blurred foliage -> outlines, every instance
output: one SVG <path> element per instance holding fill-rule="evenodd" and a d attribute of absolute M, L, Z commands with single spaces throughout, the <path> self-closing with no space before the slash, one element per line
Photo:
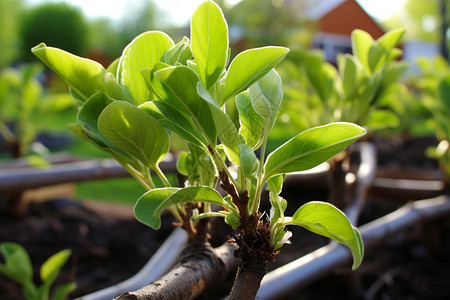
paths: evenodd
<path fill-rule="evenodd" d="M 418 64 L 420 67 L 420 72 L 411 78 L 411 86 L 415 87 L 414 92 L 421 101 L 429 114 L 426 120 L 426 124 L 429 130 L 434 133 L 439 142 L 438 146 L 427 149 L 427 154 L 431 157 L 437 159 L 442 170 L 448 181 L 450 180 L 450 144 L 449 146 L 450 137 L 450 66 L 448 62 L 440 56 L 433 59 L 427 59 L 423 58 L 418 60 Z"/>
<path fill-rule="evenodd" d="M 19 28 L 17 20 L 21 20 L 21 14 L 23 11 L 23 5 L 21 0 L 0 0 L 0 54 L 0 69 L 9 65 L 18 58 L 18 50 L 20 42 L 19 33 Z"/>
<path fill-rule="evenodd" d="M 81 54 L 86 50 L 87 42 L 88 25 L 79 8 L 63 3 L 45 3 L 32 9 L 25 14 L 21 21 L 20 28 L 22 39 L 21 55 L 23 59 L 27 60 L 34 59 L 31 53 L 30 49 L 44 40 L 50 45 L 61 48 L 76 54 Z"/>
<path fill-rule="evenodd" d="M 22 65 L 19 69 L 7 68 L 0 72 L 0 144 L 10 151 L 12 156 L 16 158 L 23 156 L 29 156 L 34 162 L 43 163 L 37 158 L 47 153 L 43 146 L 34 142 L 37 135 L 44 124 L 43 120 L 50 114 L 61 111 L 73 106 L 73 101 L 68 93 L 58 94 L 50 94 L 44 90 L 37 78 L 44 67 L 40 64 Z"/>
<path fill-rule="evenodd" d="M 400 56 L 402 51 L 395 47 L 403 35 L 404 30 L 397 30 L 389 32 L 375 42 L 366 31 L 355 30 L 352 34 L 353 55 L 347 54 L 339 54 L 337 58 L 337 67 L 327 62 L 324 57 L 323 51 L 317 50 L 292 50 L 283 64 L 278 68 L 280 75 L 284 80 L 284 99 L 280 109 L 281 113 L 278 124 L 280 134 L 288 134 L 293 131 L 302 131 L 311 127 L 339 121 L 351 122 L 367 127 L 371 131 L 397 126 L 399 121 L 397 115 L 387 109 L 387 105 L 393 98 L 392 91 L 400 85 L 398 81 L 407 68 L 407 64 L 394 60 Z"/>
<path fill-rule="evenodd" d="M 217 1 L 220 6 L 224 8 L 224 13 L 229 24 L 233 24 L 230 28 L 230 38 L 236 43 L 243 42 L 236 51 L 240 52 L 243 49 L 268 45 L 281 45 L 290 47 L 294 46 L 299 47 L 309 47 L 315 27 L 315 23 L 307 19 L 303 12 L 311 5 L 310 1 L 259 0 L 243 0 L 235 5 L 231 6 L 226 1 Z"/>
<path fill-rule="evenodd" d="M 438 27 L 441 26 L 440 0 L 423 0 L 419 1 L 415 0 L 407 0 L 404 5 L 402 10 L 401 10 L 383 23 L 388 28 L 395 28 L 402 27 L 407 28 L 405 39 L 418 39 L 431 42 L 439 42 L 441 39 L 441 35 Z"/>
<path fill-rule="evenodd" d="M 105 18 L 96 19 L 89 22 L 89 35 L 88 46 L 90 52 L 106 54 L 110 60 L 108 64 L 114 59 L 120 56 L 126 45 L 135 37 L 143 32 L 151 30 L 160 29 L 161 15 L 157 5 L 152 1 L 140 1 L 128 7 L 123 19 L 119 22 L 114 23 L 111 19 Z"/>

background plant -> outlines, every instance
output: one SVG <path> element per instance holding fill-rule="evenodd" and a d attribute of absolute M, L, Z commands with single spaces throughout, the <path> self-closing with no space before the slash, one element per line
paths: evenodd
<path fill-rule="evenodd" d="M 34 141 L 43 126 L 43 120 L 48 114 L 59 112 L 73 106 L 73 101 L 68 93 L 52 93 L 46 92 L 37 78 L 42 70 L 42 66 L 38 64 L 31 64 L 29 65 L 24 65 L 17 69 L 7 68 L 0 72 L 0 136 L 3 140 L 4 146 L 14 158 L 26 156 L 31 164 L 43 166 L 47 164 L 43 158 L 49 151 L 41 144 Z"/>
<path fill-rule="evenodd" d="M 236 230 L 235 241 L 240 249 L 235 253 L 242 260 L 232 297 L 254 297 L 268 261 L 273 260 L 279 248 L 289 240 L 290 233 L 286 231 L 286 225 L 298 225 L 318 234 L 334 239 L 350 248 L 354 257 L 353 269 L 360 265 L 363 255 L 363 246 L 360 234 L 340 210 L 328 203 L 314 202 L 304 204 L 291 218 L 283 215 L 288 203 L 280 196 L 284 174 L 309 169 L 327 160 L 344 149 L 365 134 L 365 129 L 350 123 L 333 123 L 313 128 L 300 133 L 266 157 L 266 146 L 269 132 L 274 126 L 283 95 L 280 76 L 272 69 L 288 54 L 288 49 L 281 47 L 265 47 L 246 50 L 231 60 L 227 24 L 219 7 L 213 1 L 205 1 L 195 11 L 191 20 L 191 38 L 184 37 L 177 45 L 164 33 L 157 31 L 145 32 L 134 39 L 124 50 L 122 56 L 106 69 L 96 62 L 79 57 L 59 49 L 40 44 L 32 49 L 33 53 L 66 81 L 79 108 L 77 122 L 69 126 L 77 135 L 110 154 L 120 163 L 148 190 L 135 204 L 135 217 L 155 230 L 161 226 L 160 214 L 165 209 L 169 210 L 188 233 L 191 241 L 207 237 L 207 217 L 224 217 L 226 223 Z M 187 151 L 180 155 L 178 162 L 180 172 L 188 176 L 185 186 L 180 188 L 170 182 L 158 165 L 169 150 L 170 138 L 173 134 L 179 136 L 186 144 Z M 262 191 L 267 183 L 270 191 L 271 212 L 267 221 L 259 209 Z M 160 178 L 163 186 L 157 186 L 151 176 L 151 170 Z M 223 198 L 216 189 L 218 183 L 226 193 Z M 211 211 L 211 203 L 223 208 L 218 211 Z M 236 174 L 227 166 L 229 162 L 237 168 Z M 259 148 L 261 153 L 259 159 L 253 151 Z"/>
<path fill-rule="evenodd" d="M 5 242 L 0 244 L 0 251 L 4 257 L 5 263 L 0 265 L 0 273 L 22 286 L 24 298 L 28 300 L 60 300 L 64 299 L 76 288 L 76 284 L 72 282 L 63 285 L 56 289 L 50 298 L 51 287 L 57 278 L 62 268 L 67 261 L 71 254 L 71 250 L 63 250 L 53 255 L 44 262 L 40 269 L 40 275 L 41 285 L 36 285 L 33 280 L 33 267 L 29 256 L 25 249 L 18 244 L 10 242 Z"/>
<path fill-rule="evenodd" d="M 450 76 L 448 76 L 439 83 L 438 88 L 436 101 L 430 105 L 430 110 L 433 114 L 433 119 L 435 126 L 436 137 L 440 141 L 438 146 L 428 149 L 428 154 L 432 157 L 438 160 L 440 166 L 442 171 L 444 181 L 448 190 L 448 186 L 450 181 L 450 126 L 449 122 L 450 108 Z"/>
<path fill-rule="evenodd" d="M 396 60 L 401 54 L 401 50 L 395 48 L 404 34 L 404 30 L 391 30 L 376 41 L 368 33 L 361 30 L 354 30 L 351 37 L 353 54 L 337 54 L 337 67 L 325 61 L 323 51 L 313 50 L 300 50 L 292 51 L 280 69 L 281 74 L 288 79 L 285 89 L 286 95 L 286 100 L 281 108 L 280 128 L 284 128 L 285 121 L 292 132 L 292 126 L 303 128 L 321 125 L 331 122 L 343 121 L 356 123 L 367 128 L 369 132 L 399 125 L 398 116 L 389 109 L 389 103 L 394 93 L 401 85 L 398 81 L 407 68 L 407 64 Z M 331 184 L 330 201 L 341 208 L 349 205 L 351 196 L 346 184 L 345 177 L 349 170 L 350 158 L 350 150 L 330 160 L 330 176 Z"/>

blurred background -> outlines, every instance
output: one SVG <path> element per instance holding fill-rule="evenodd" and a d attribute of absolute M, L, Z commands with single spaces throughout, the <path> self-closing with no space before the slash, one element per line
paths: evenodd
<path fill-rule="evenodd" d="M 91 57 L 106 63 L 119 56 L 125 45 L 138 34 L 147 30 L 163 30 L 176 39 L 188 34 L 189 17 L 201 0 L 123 0 L 113 1 L 55 0 L 51 1 L 39 0 L 0 0 L 0 68 L 24 61 L 37 61 L 31 56 L 30 48 L 43 41 L 48 45 L 58 47 L 79 55 Z M 316 0 L 219 0 L 218 3 L 223 9 L 231 29 L 231 38 L 234 43 L 241 43 L 242 48 L 249 46 L 276 45 L 310 47 L 316 34 L 321 32 L 321 19 L 343 3 L 355 1 Z M 439 46 L 443 39 L 447 39 L 446 22 L 447 17 L 445 0 L 401 0 L 381 1 L 359 0 L 357 3 L 364 12 L 348 12 L 348 18 L 339 22 L 348 22 L 365 26 L 361 21 L 374 22 L 384 31 L 399 27 L 407 28 L 406 41 L 422 42 L 422 51 L 439 52 Z M 363 15 L 365 11 L 371 20 Z"/>
<path fill-rule="evenodd" d="M 97 0 L 93 1 L 83 0 L 0 0 L 0 69 L 1 75 L 0 91 L 0 160 L 25 156 L 36 165 L 46 165 L 40 158 L 47 152 L 62 149 L 76 156 L 106 158 L 105 154 L 72 135 L 64 125 L 75 121 L 76 112 L 65 83 L 38 62 L 37 58 L 32 55 L 30 49 L 42 42 L 83 57 L 88 57 L 106 66 L 121 55 L 123 48 L 137 35 L 148 30 L 160 30 L 166 32 L 176 43 L 184 36 L 190 36 L 189 19 L 200 0 Z M 403 59 L 409 63 L 409 72 L 403 77 L 411 88 L 397 91 L 391 96 L 400 99 L 392 102 L 390 108 L 402 118 L 396 129 L 388 129 L 389 136 L 434 136 L 434 128 L 424 124 L 428 122 L 431 115 L 417 100 L 418 78 L 430 77 L 434 79 L 432 86 L 447 73 L 448 43 L 449 34 L 447 0 L 389 0 L 385 1 L 349 0 L 216 0 L 224 13 L 229 26 L 232 56 L 246 49 L 269 45 L 287 46 L 292 50 L 321 49 L 327 62 L 335 66 L 337 53 L 351 52 L 351 32 L 357 28 L 365 30 L 375 39 L 394 28 L 407 28 L 406 34 L 402 41 Z M 306 106 L 310 105 L 306 99 L 308 90 L 297 73 L 299 69 L 287 60 L 279 67 L 284 83 L 285 96 L 277 125 L 271 134 L 272 149 L 297 133 L 312 126 L 305 119 Z M 118 182 L 108 183 L 106 188 L 98 187 L 96 182 L 84 182 L 76 184 L 77 196 L 107 199 L 113 201 L 133 203 L 143 190 L 131 179 L 126 179 L 125 188 Z M 5 137 L 14 130 L 19 132 L 17 142 L 5 143 Z M 28 99 L 26 104 L 10 99 Z M 45 147 L 37 146 L 34 140 L 42 141 Z M 27 67 L 31 62 L 34 68 Z M 7 90 L 6 85 L 15 92 Z M 29 107 L 25 111 L 20 107 Z"/>

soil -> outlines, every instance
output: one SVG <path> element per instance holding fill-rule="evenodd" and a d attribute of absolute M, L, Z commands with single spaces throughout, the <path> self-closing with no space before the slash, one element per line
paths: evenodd
<path fill-rule="evenodd" d="M 122 281 L 132 276 L 144 265 L 170 233 L 172 228 L 168 217 L 162 217 L 162 230 L 155 231 L 131 218 L 125 219 L 102 216 L 86 208 L 79 203 L 70 199 L 57 199 L 41 203 L 31 203 L 27 215 L 22 217 L 14 217 L 4 213 L 0 213 L 0 242 L 9 241 L 21 244 L 29 253 L 34 266 L 36 282 L 40 281 L 38 271 L 44 261 L 53 254 L 63 249 L 72 249 L 72 255 L 70 261 L 64 268 L 55 285 L 72 281 L 77 282 L 77 288 L 71 295 L 72 299 L 109 286 Z M 19 286 L 0 275 L 0 299 L 15 300 L 23 299 Z"/>
<path fill-rule="evenodd" d="M 50 256 L 60 250 L 68 248 L 73 252 L 70 262 L 65 267 L 56 285 L 73 280 L 77 283 L 77 288 L 71 295 L 72 299 L 117 283 L 135 274 L 149 259 L 169 234 L 172 228 L 169 216 L 163 216 L 163 225 L 159 231 L 152 230 L 131 218 L 119 218 L 97 213 L 71 199 L 56 199 L 48 202 L 30 204 L 28 214 L 17 218 L 0 211 L 0 242 L 11 241 L 19 243 L 27 249 L 33 262 L 37 282 L 39 266 Z M 300 290 L 293 291 L 287 299 L 450 299 L 449 281 L 450 251 L 450 217 L 416 226 L 410 230 L 395 235 L 389 241 L 366 254 L 362 266 L 353 273 L 349 266 L 337 269 L 330 275 Z M 293 227 L 292 244 L 284 246 L 275 263 L 268 264 L 269 269 L 275 268 L 327 244 L 328 240 L 308 232 L 300 228 Z M 419 169 L 432 171 L 436 169 L 435 162 L 428 160 L 422 155 L 397 155 L 399 148 L 391 145 L 395 151 L 387 147 L 379 150 L 379 163 L 383 166 L 403 167 L 407 164 Z M 405 203 L 397 199 L 382 198 L 370 194 L 361 217 L 361 224 L 371 221 L 399 207 Z M 302 188 L 301 196 L 297 187 L 287 187 L 282 194 L 289 202 L 287 215 L 291 214 L 303 203 L 313 200 L 327 200 L 327 190 Z M 19 286 L 0 275 L 0 298 L 7 300 L 23 299 Z M 411 151 L 424 148 L 435 141 L 415 141 L 410 144 L 401 144 L 402 149 Z M 226 238 L 228 233 L 219 225 L 215 227 Z M 223 238 L 214 240 L 213 244 L 218 245 L 223 242 Z"/>

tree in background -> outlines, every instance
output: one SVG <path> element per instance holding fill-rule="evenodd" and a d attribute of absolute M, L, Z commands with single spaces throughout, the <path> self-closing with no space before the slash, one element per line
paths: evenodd
<path fill-rule="evenodd" d="M 402 9 L 384 22 L 382 24 L 389 28 L 396 28 L 400 27 L 407 28 L 405 39 L 418 39 L 430 42 L 440 42 L 440 35 L 439 26 L 441 22 L 440 11 L 440 0 L 423 0 L 419 1 L 415 0 L 407 0 Z"/>
<path fill-rule="evenodd" d="M 449 10 L 447 9 L 449 2 L 448 0 L 424 0 L 420 1 L 414 0 L 407 0 L 404 5 L 403 9 L 389 19 L 385 21 L 383 25 L 389 29 L 401 27 L 403 28 L 407 28 L 406 39 L 416 39 L 439 44 L 440 46 L 440 54 L 448 61 L 449 55 L 448 44 L 448 40 L 450 36 L 449 27 Z"/>
<path fill-rule="evenodd" d="M 18 27 L 17 20 L 20 19 L 20 15 L 23 10 L 22 0 L 0 0 L 0 54 L 0 69 L 9 65 L 17 58 L 18 54 L 19 42 Z"/>
<path fill-rule="evenodd" d="M 240 33 L 241 42 L 246 43 L 241 46 L 245 48 L 268 45 L 301 46 L 309 46 L 314 27 L 312 23 L 306 19 L 304 13 L 314 2 L 307 0 L 298 1 L 278 0 L 243 0 L 235 5 L 227 5 L 227 0 L 217 1 L 224 9 L 224 13 L 229 23 L 233 25 Z M 233 28 L 230 33 L 233 34 Z M 239 52 L 241 49 L 235 49 Z"/>
<path fill-rule="evenodd" d="M 87 41 L 88 25 L 83 15 L 79 9 L 65 3 L 47 3 L 39 6 L 32 9 L 25 14 L 20 25 L 20 31 L 22 40 L 21 51 L 22 59 L 27 60 L 34 59 L 31 54 L 30 49 L 44 39 L 50 45 L 64 49 L 73 53 L 81 55 L 85 50 L 87 46 Z"/>

